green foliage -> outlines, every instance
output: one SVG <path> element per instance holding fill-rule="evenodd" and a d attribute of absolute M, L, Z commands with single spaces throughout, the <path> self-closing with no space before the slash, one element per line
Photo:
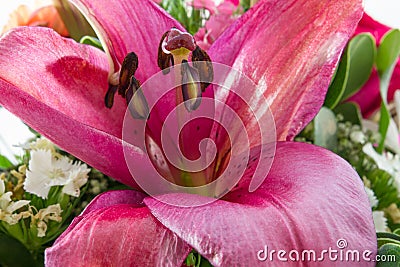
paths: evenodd
<path fill-rule="evenodd" d="M 251 1 L 249 0 L 240 0 L 240 4 L 242 7 L 245 13 L 251 6 Z"/>
<path fill-rule="evenodd" d="M 376 266 L 384 267 L 399 266 L 400 260 L 400 236 L 395 232 L 393 233 L 377 233 L 378 245 L 379 250 L 378 251 L 380 261 L 378 262 Z"/>
<path fill-rule="evenodd" d="M 9 169 L 13 167 L 13 165 L 10 160 L 6 157 L 0 154 L 0 171 L 1 169 L 5 170 Z"/>
<path fill-rule="evenodd" d="M 53 0 L 53 3 L 61 17 L 66 27 L 71 38 L 75 40 L 75 41 L 79 41 L 83 36 L 96 36 L 95 32 L 85 18 L 79 11 L 76 7 L 71 4 L 68 0 Z"/>
<path fill-rule="evenodd" d="M 388 32 L 382 39 L 378 51 L 376 59 L 376 64 L 378 71 L 380 82 L 380 91 L 382 100 L 381 109 L 381 115 L 379 125 L 379 131 L 382 137 L 380 144 L 379 142 L 378 152 L 382 153 L 384 148 L 384 144 L 391 117 L 389 111 L 388 107 L 387 96 L 390 80 L 395 66 L 400 53 L 400 30 L 396 29 Z"/>
<path fill-rule="evenodd" d="M 0 265 L 3 266 L 21 267 L 32 266 L 40 266 L 40 264 L 35 264 L 34 265 L 35 261 L 31 254 L 24 245 L 17 240 L 5 234 L 0 231 Z"/>
<path fill-rule="evenodd" d="M 192 250 L 187 257 L 184 264 L 189 267 L 212 267 L 208 260 L 203 257 L 197 252 L 194 250 Z"/>
<path fill-rule="evenodd" d="M 341 102 L 345 100 L 358 91 L 363 86 L 370 76 L 374 63 L 376 52 L 375 40 L 371 34 L 359 34 L 352 39 L 348 44 L 342 56 L 332 82 L 328 90 L 324 105 L 332 109 L 336 107 Z"/>
<path fill-rule="evenodd" d="M 378 262 L 376 266 L 379 267 L 398 267 L 400 263 L 400 244 L 389 243 L 381 246 L 378 252 L 379 256 L 379 257 L 381 261 Z"/>
<path fill-rule="evenodd" d="M 352 123 L 353 125 L 357 125 L 361 126 L 362 117 L 360 109 L 358 105 L 358 104 L 351 102 L 346 102 L 339 105 L 333 110 L 335 114 L 343 116 L 343 121 L 347 121 Z"/>
<path fill-rule="evenodd" d="M 169 14 L 182 24 L 189 33 L 194 34 L 198 31 L 199 28 L 203 26 L 204 20 L 208 19 L 207 13 L 204 9 L 200 10 L 199 9 L 189 8 L 187 4 L 184 0 L 163 0 L 161 4 L 160 4 L 162 8 L 166 10 Z"/>
<path fill-rule="evenodd" d="M 378 169 L 374 169 L 366 174 L 366 176 L 371 183 L 371 188 L 374 192 L 376 196 L 379 201 L 377 209 L 383 209 L 387 207 L 393 203 L 400 204 L 400 202 L 397 196 L 397 189 L 394 183 L 393 177 L 388 173 L 382 170 Z"/>
<path fill-rule="evenodd" d="M 83 36 L 80 40 L 79 42 L 83 44 L 86 44 L 100 49 L 104 51 L 104 50 L 100 41 L 100 40 L 94 37 L 90 36 Z"/>

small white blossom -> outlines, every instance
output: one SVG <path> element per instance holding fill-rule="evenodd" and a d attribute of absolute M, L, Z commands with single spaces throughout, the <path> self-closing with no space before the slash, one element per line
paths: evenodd
<path fill-rule="evenodd" d="M 399 131 L 397 127 L 396 122 L 391 118 L 389 122 L 389 124 L 385 140 L 385 146 L 393 151 L 398 154 L 400 153 L 399 135 Z M 369 130 L 374 134 L 373 139 L 378 140 L 380 139 L 379 132 L 379 127 L 377 123 L 369 120 L 364 120 L 362 121 L 363 127 L 363 129 L 368 130 Z"/>
<path fill-rule="evenodd" d="M 24 206 L 28 205 L 31 202 L 27 200 L 21 200 L 13 202 L 11 199 L 12 193 L 13 192 L 5 192 L 5 186 L 4 182 L 0 180 L 0 220 L 4 221 L 11 225 L 17 223 L 21 218 L 25 217 L 25 215 L 21 213 L 13 213 Z"/>
<path fill-rule="evenodd" d="M 384 155 L 380 155 L 380 154 L 376 152 L 371 143 L 367 143 L 363 148 L 363 152 L 374 160 L 378 167 L 378 168 L 383 170 L 391 174 L 393 174 L 400 165 L 397 167 L 395 162 L 390 161 L 386 155 L 390 154 L 391 153 L 388 153 Z M 390 159 L 390 155 L 389 156 Z"/>
<path fill-rule="evenodd" d="M 55 157 L 49 150 L 44 150 L 40 149 L 31 151 L 31 158 L 29 162 L 28 170 L 26 172 L 26 179 L 24 183 L 24 189 L 28 192 L 39 196 L 43 198 L 47 198 L 49 191 L 52 186 L 60 186 L 67 185 L 66 194 L 70 194 L 74 196 L 79 195 L 79 187 L 86 183 L 87 179 L 88 170 L 85 164 L 74 164 L 69 158 L 64 156 L 60 158 Z M 77 191 L 77 186 L 79 186 Z"/>
<path fill-rule="evenodd" d="M 47 229 L 47 224 L 44 222 L 43 221 L 39 221 L 37 224 L 37 230 L 38 232 L 37 236 L 40 237 L 44 237 L 46 235 Z"/>
<path fill-rule="evenodd" d="M 394 177 L 394 184 L 396 187 L 398 191 L 398 195 L 400 198 L 400 159 L 398 155 L 393 155 L 392 153 L 388 152 L 387 152 L 382 155 L 378 154 L 373 147 L 372 144 L 368 143 L 363 148 L 363 152 L 374 160 L 377 165 L 379 169 L 386 171 Z"/>
<path fill-rule="evenodd" d="M 366 141 L 366 137 L 364 133 L 360 130 L 356 131 L 351 132 L 350 137 L 351 140 L 356 143 L 364 144 Z"/>
<path fill-rule="evenodd" d="M 387 222 L 387 218 L 384 216 L 384 212 L 382 211 L 373 211 L 373 218 L 376 231 L 377 232 L 387 232 L 388 230 Z"/>
<path fill-rule="evenodd" d="M 62 210 L 60 204 L 55 204 L 47 207 L 48 208 L 40 209 L 39 211 L 35 216 L 36 219 L 47 222 L 50 220 L 61 222 L 62 218 L 61 216 Z"/>
<path fill-rule="evenodd" d="M 367 187 L 364 187 L 366 192 L 369 199 L 370 204 L 371 208 L 373 208 L 377 206 L 379 202 L 374 193 L 374 191 Z"/>
<path fill-rule="evenodd" d="M 63 193 L 76 197 L 79 197 L 80 193 L 80 188 L 87 183 L 88 178 L 88 174 L 90 171 L 90 169 L 88 169 L 86 164 L 75 164 L 73 169 L 70 171 L 67 183 L 65 185 L 62 190 Z"/>
<path fill-rule="evenodd" d="M 41 137 L 30 143 L 29 144 L 29 149 L 34 150 L 46 150 L 51 151 L 54 155 L 55 151 L 56 153 L 55 146 L 51 141 L 44 137 Z"/>

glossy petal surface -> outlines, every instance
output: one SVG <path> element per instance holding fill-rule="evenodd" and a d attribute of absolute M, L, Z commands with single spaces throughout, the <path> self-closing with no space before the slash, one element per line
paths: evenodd
<path fill-rule="evenodd" d="M 104 53 L 95 48 L 79 44 L 69 39 L 64 39 L 50 29 L 35 27 L 21 27 L 13 30 L 1 38 L 0 45 L 0 104 L 19 117 L 32 128 L 43 134 L 65 150 L 106 174 L 129 185 L 136 186 L 126 166 L 122 149 L 121 132 L 124 113 L 126 106 L 122 99 L 116 99 L 116 107 L 112 112 L 104 106 L 104 96 L 107 89 L 107 62 Z M 131 152 L 140 158 L 142 154 L 133 148 Z"/>
<path fill-rule="evenodd" d="M 247 12 L 223 33 L 212 46 L 209 51 L 210 57 L 215 61 L 229 65 L 242 71 L 253 80 L 269 102 L 276 121 L 278 140 L 292 139 L 317 113 L 323 103 L 326 92 L 341 52 L 356 26 L 362 15 L 362 6 L 360 0 L 323 1 L 317 0 L 293 0 L 287 1 L 268 0 L 260 2 Z M 255 91 L 254 102 L 261 97 Z M 216 98 L 221 99 L 227 97 L 217 95 Z"/>
<path fill-rule="evenodd" d="M 180 266 L 190 251 L 190 247 L 162 225 L 154 218 L 146 207 L 140 204 L 140 194 L 133 191 L 115 191 L 96 198 L 85 212 L 74 220 L 70 227 L 60 236 L 52 247 L 46 250 L 45 266 Z M 123 199 L 124 204 L 119 201 L 106 201 L 110 198 L 115 199 Z"/>
<path fill-rule="evenodd" d="M 348 244 L 347 249 L 370 250 L 376 253 L 376 241 L 370 206 L 360 178 L 347 162 L 327 150 L 301 143 L 279 143 L 273 166 L 262 186 L 253 193 L 247 191 L 246 181 L 236 190 L 228 194 L 224 199 L 205 206 L 194 208 L 180 208 L 166 205 L 148 197 L 144 201 L 156 218 L 209 260 L 216 266 L 239 266 L 245 262 L 249 266 L 258 266 L 264 264 L 257 259 L 257 252 L 267 245 L 270 250 L 299 250 L 312 249 L 319 253 L 324 249 L 338 249 L 336 242 L 341 238 L 346 240 Z M 325 258 L 325 262 L 316 262 L 315 266 L 343 266 L 343 262 L 335 262 Z M 298 266 L 299 262 L 280 262 L 275 258 L 274 266 Z M 184 195 L 173 195 L 164 197 L 182 198 L 182 203 L 188 202 L 192 196 Z M 373 266 L 373 263 L 361 262 L 353 262 L 348 266 Z M 247 175 L 253 173 L 250 165 Z"/>

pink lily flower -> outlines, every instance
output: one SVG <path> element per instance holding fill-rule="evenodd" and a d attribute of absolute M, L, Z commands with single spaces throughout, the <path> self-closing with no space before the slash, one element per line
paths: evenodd
<path fill-rule="evenodd" d="M 194 0 L 189 4 L 191 5 L 195 8 L 200 9 L 207 9 L 210 13 L 212 15 L 216 13 L 222 12 L 224 13 L 229 12 L 230 14 L 232 9 L 238 7 L 240 1 L 236 0 L 225 0 L 221 3 L 217 5 L 218 4 L 216 3 L 220 1 L 210 0 Z"/>
<path fill-rule="evenodd" d="M 234 10 L 235 12 L 236 7 L 232 2 L 227 1 L 222 3 L 217 7 L 215 8 L 216 12 L 211 12 L 211 16 L 206 22 L 203 28 L 200 28 L 198 32 L 194 36 L 197 43 L 203 50 L 208 50 L 218 37 L 239 17 L 233 15 Z"/>
<path fill-rule="evenodd" d="M 215 5 L 214 1 L 207 1 L 203 3 L 202 1 L 193 1 L 193 6 L 196 8 L 205 8 L 210 11 L 210 16 L 203 27 L 198 30 L 194 37 L 198 45 L 204 50 L 208 50 L 212 44 L 239 16 L 233 14 L 238 7 L 239 3 L 238 1 L 225 1 L 217 6 Z"/>
<path fill-rule="evenodd" d="M 364 117 L 368 117 L 379 108 L 381 104 L 381 100 L 379 86 L 379 78 L 376 69 L 373 69 L 370 77 L 366 84 L 353 96 L 348 100 L 358 103 L 360 107 L 362 113 Z M 369 16 L 365 13 L 362 18 L 356 30 L 355 34 L 358 34 L 368 32 L 372 34 L 375 38 L 378 46 L 380 43 L 380 41 L 384 34 L 390 30 L 391 28 L 376 21 Z M 388 100 L 389 102 L 393 100 L 395 91 L 400 88 L 400 59 L 396 65 L 389 85 L 388 96 Z"/>
<path fill-rule="evenodd" d="M 125 190 L 108 192 L 97 197 L 46 252 L 46 266 L 111 266 L 180 266 L 192 248 L 216 266 L 256 266 L 265 264 L 258 257 L 263 249 L 292 251 L 313 250 L 319 255 L 330 248 L 340 250 L 338 239 L 346 239 L 347 249 L 372 252 L 368 256 L 372 258 L 376 252 L 376 240 L 371 210 L 361 179 L 348 163 L 329 151 L 308 144 L 290 142 L 315 115 L 323 104 L 325 94 L 341 52 L 356 26 L 362 14 L 361 0 L 323 1 L 319 0 L 261 1 L 227 29 L 207 51 L 212 60 L 236 68 L 252 79 L 268 101 L 276 123 L 277 146 L 274 161 L 267 178 L 255 192 L 248 192 L 248 187 L 255 168 L 250 164 L 236 189 L 219 200 L 204 206 L 187 208 L 170 206 L 138 191 Z M 126 164 L 123 150 L 122 125 L 127 103 L 120 97 L 116 97 L 111 110 L 104 106 L 104 97 L 108 89 L 109 73 L 117 72 L 125 56 L 134 50 L 140 62 L 134 77 L 143 82 L 159 71 L 157 64 L 157 51 L 161 36 L 172 27 L 184 30 L 177 22 L 151 1 L 128 1 L 72 0 L 95 27 L 110 57 L 99 50 L 61 37 L 50 29 L 27 27 L 16 28 L 0 39 L 0 104 L 67 151 L 106 174 L 134 188 L 139 189 Z M 156 122 L 165 118 L 163 110 L 175 104 L 175 95 L 167 94 L 150 126 L 153 132 L 161 130 Z M 245 128 L 256 136 L 251 143 L 252 150 L 258 152 L 257 132 L 252 127 L 256 121 L 248 120 Z M 201 198 L 197 195 L 173 194 L 164 197 L 184 202 Z M 132 158 L 142 165 L 143 151 L 134 147 L 128 147 Z M 343 266 L 343 262 L 325 257 L 317 266 Z M 207 132 L 202 130 L 199 134 L 192 133 L 184 142 L 202 139 Z M 247 114 L 246 108 L 228 98 L 226 104 L 236 105 L 236 111 Z M 273 266 L 290 265 L 297 266 L 299 262 L 281 262 L 274 256 Z M 359 261 L 346 264 L 357 266 L 373 266 L 374 262 Z M 258 104 L 259 97 L 256 92 L 248 91 L 249 96 Z M 204 96 L 213 97 L 212 85 L 204 91 Z M 266 112 L 262 105 L 254 111 L 260 113 Z"/>

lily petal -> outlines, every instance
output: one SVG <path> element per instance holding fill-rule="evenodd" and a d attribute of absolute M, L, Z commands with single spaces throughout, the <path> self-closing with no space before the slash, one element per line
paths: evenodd
<path fill-rule="evenodd" d="M 44 135 L 65 150 L 106 174 L 120 181 L 132 186 L 136 186 L 125 163 L 121 142 L 123 116 L 125 112 L 126 106 L 122 99 L 117 99 L 116 109 L 112 112 L 104 106 L 104 98 L 107 88 L 107 63 L 105 55 L 99 50 L 61 37 L 50 29 L 35 27 L 21 27 L 13 30 L 0 39 L 0 104 L 25 121 L 28 125 Z M 140 157 L 142 153 L 132 148 L 132 153 Z"/>
<path fill-rule="evenodd" d="M 133 191 L 115 191 L 107 194 L 103 197 L 107 199 L 111 197 L 115 199 L 121 197 L 128 204 L 121 204 L 122 200 L 107 204 L 100 196 L 91 203 L 92 207 L 76 219 L 63 235 L 58 238 L 53 246 L 45 251 L 45 266 L 153 266 L 180 266 L 189 253 L 191 248 L 173 233 L 163 226 L 154 218 L 146 207 L 140 206 L 137 200 L 141 198 Z"/>
<path fill-rule="evenodd" d="M 109 51 L 112 61 L 112 68 L 115 72 L 119 70 L 120 65 L 127 54 L 133 51 L 138 55 L 139 61 L 139 68 L 135 75 L 138 80 L 143 82 L 160 70 L 157 65 L 158 47 L 162 35 L 172 27 L 184 30 L 184 28 L 158 5 L 152 1 L 148 0 L 124 0 L 114 1 L 92 0 L 69 0 L 75 4 L 95 30 L 97 35 L 102 40 L 103 46 Z"/>
<path fill-rule="evenodd" d="M 226 64 L 242 71 L 256 83 L 270 104 L 272 112 L 276 120 L 278 140 L 291 140 L 317 113 L 323 103 L 327 89 L 342 50 L 355 28 L 362 15 L 362 0 L 323 1 L 317 0 L 292 0 L 288 1 L 270 0 L 259 1 L 259 2 L 225 31 L 210 48 L 209 55 L 214 61 Z M 260 97 L 254 93 L 254 101 L 258 101 Z M 216 95 L 217 99 L 225 97 Z M 307 12 L 298 12 L 305 9 Z"/>
<path fill-rule="evenodd" d="M 268 245 L 269 251 L 282 249 L 286 251 L 297 250 L 301 256 L 302 250 L 315 250 L 318 258 L 322 250 L 330 248 L 340 250 L 337 245 L 338 239 L 345 239 L 348 245 L 345 250 L 371 251 L 371 260 L 376 252 L 376 239 L 371 210 L 362 182 L 358 175 L 347 162 L 327 150 L 307 144 L 286 142 L 279 143 L 273 165 L 264 183 L 254 193 L 249 193 L 245 185 L 231 192 L 224 198 L 206 206 L 191 208 L 173 207 L 147 197 L 144 201 L 156 218 L 210 261 L 214 266 L 239 266 L 245 262 L 249 266 L 257 266 L 265 264 L 257 259 L 257 253 Z M 324 262 L 318 262 L 318 266 L 344 266 L 341 261 L 330 261 L 326 256 Z M 183 203 L 187 203 L 192 198 L 201 197 L 192 195 L 171 195 L 166 197 L 181 198 Z M 298 266 L 299 262 L 279 262 L 275 254 L 274 266 Z M 350 266 L 373 266 L 374 262 L 347 262 Z"/>

